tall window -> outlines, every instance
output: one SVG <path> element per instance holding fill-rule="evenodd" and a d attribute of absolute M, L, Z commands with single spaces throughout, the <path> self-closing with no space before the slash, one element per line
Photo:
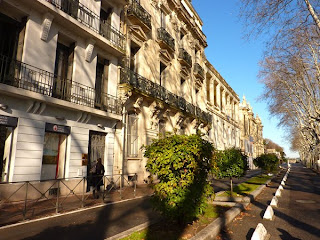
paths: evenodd
<path fill-rule="evenodd" d="M 55 82 L 53 88 L 53 96 L 67 100 L 71 98 L 71 82 L 73 69 L 74 49 L 75 45 L 74 43 L 69 46 L 64 45 L 58 42 L 56 52 L 55 69 L 54 74 L 55 72 Z"/>
<path fill-rule="evenodd" d="M 164 138 L 166 131 L 166 122 L 164 120 L 160 120 L 159 123 L 159 138 Z"/>
<path fill-rule="evenodd" d="M 186 86 L 185 82 L 186 82 L 184 78 L 180 78 L 180 95 L 183 96 L 184 96 L 185 90 L 185 84 Z"/>
<path fill-rule="evenodd" d="M 223 100 L 223 88 L 220 88 L 220 107 L 221 111 L 224 111 Z"/>
<path fill-rule="evenodd" d="M 105 60 L 98 57 L 98 60 L 96 68 L 96 74 L 95 93 L 95 106 L 99 108 L 101 108 L 108 105 L 107 101 L 107 97 L 106 93 L 108 93 L 108 79 L 109 61 Z"/>
<path fill-rule="evenodd" d="M 137 55 L 139 54 L 137 54 L 140 49 L 140 48 L 137 44 L 136 45 L 133 41 L 130 49 L 131 54 L 130 55 L 130 70 L 136 72 L 138 71 L 138 62 Z"/>
<path fill-rule="evenodd" d="M 132 113 L 128 115 L 127 128 L 127 156 L 130 157 L 138 157 L 138 118 L 136 114 L 134 113 Z"/>
<path fill-rule="evenodd" d="M 211 79 L 207 77 L 206 82 L 207 97 L 207 101 L 210 102 L 211 98 Z"/>
<path fill-rule="evenodd" d="M 160 86 L 164 86 L 165 76 L 165 72 L 166 72 L 165 70 L 167 66 L 161 62 L 160 63 Z"/>
<path fill-rule="evenodd" d="M 217 97 L 217 87 L 218 83 L 216 82 L 214 82 L 214 105 L 217 106 L 218 106 Z"/>
<path fill-rule="evenodd" d="M 162 10 L 161 12 L 161 27 L 165 29 L 166 27 L 166 15 Z"/>

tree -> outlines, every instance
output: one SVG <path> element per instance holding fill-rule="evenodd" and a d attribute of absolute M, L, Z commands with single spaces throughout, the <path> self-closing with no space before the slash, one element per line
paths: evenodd
<path fill-rule="evenodd" d="M 254 164 L 258 167 L 262 169 L 264 171 L 268 173 L 270 173 L 274 171 L 278 168 L 279 162 L 279 161 L 278 157 L 274 154 L 263 154 L 258 157 L 254 159 Z"/>
<path fill-rule="evenodd" d="M 199 135 L 166 135 L 165 138 L 154 140 L 151 145 L 147 146 L 144 156 L 148 158 L 146 167 L 149 172 L 156 175 L 160 182 L 154 186 L 154 195 L 152 199 L 154 206 L 167 217 L 178 220 L 181 223 L 192 220 L 197 216 L 202 213 L 206 206 L 207 202 L 207 198 L 213 194 L 213 189 L 207 181 L 207 176 L 212 166 L 212 160 L 213 148 L 212 144 L 205 140 Z"/>
<path fill-rule="evenodd" d="M 240 149 L 233 148 L 229 148 L 229 149 L 218 151 L 217 152 L 214 157 L 213 166 L 213 173 L 218 179 L 225 178 L 230 178 L 230 188 L 231 194 L 233 193 L 233 189 L 232 178 L 236 178 L 235 177 L 239 178 L 242 176 L 244 176 L 248 168 L 247 158 L 246 156 L 242 154 Z"/>
<path fill-rule="evenodd" d="M 280 117 L 280 125 L 286 128 L 291 135 L 292 145 L 299 148 L 299 152 L 311 160 L 319 152 L 320 140 L 320 128 L 319 124 L 320 120 L 320 70 L 319 65 L 320 47 L 320 23 L 319 18 L 320 6 L 320 2 L 315 0 L 263 0 L 259 1 L 253 0 L 242 0 L 242 16 L 250 30 L 249 35 L 265 33 L 269 33 L 267 49 L 263 60 L 261 64 L 260 79 L 265 84 L 265 91 L 262 98 L 268 101 L 269 109 L 272 114 Z"/>
<path fill-rule="evenodd" d="M 319 31 L 320 29 L 319 13 L 320 5 L 319 1 L 315 0 L 310 1 L 308 0 L 258 0 L 260 1 L 252 0 L 241 0 L 242 3 L 240 16 L 244 19 L 249 30 L 249 35 L 265 33 L 273 33 L 272 38 L 282 37 L 292 30 L 305 29 L 311 25 L 316 26 Z"/>

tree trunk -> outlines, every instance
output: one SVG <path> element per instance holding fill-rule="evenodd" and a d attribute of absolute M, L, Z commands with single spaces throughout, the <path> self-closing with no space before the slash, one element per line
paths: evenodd
<path fill-rule="evenodd" d="M 233 185 L 232 176 L 230 179 L 230 194 L 232 197 L 233 193 Z"/>

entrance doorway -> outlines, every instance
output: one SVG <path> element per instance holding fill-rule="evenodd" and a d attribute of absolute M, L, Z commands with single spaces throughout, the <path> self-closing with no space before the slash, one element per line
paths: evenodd
<path fill-rule="evenodd" d="M 104 164 L 105 166 L 104 161 L 105 149 L 106 133 L 93 131 L 90 131 L 89 134 L 89 144 L 88 155 L 89 159 L 88 164 L 88 173 L 90 173 L 90 169 L 95 166 L 96 162 L 98 158 L 101 158 L 103 166 Z"/>
<path fill-rule="evenodd" d="M 41 180 L 47 180 L 51 179 L 64 178 L 65 161 L 66 147 L 66 143 L 67 135 L 59 133 L 46 132 L 44 138 L 44 145 L 42 163 L 41 176 Z"/>
<path fill-rule="evenodd" d="M 3 126 L 5 125 L 0 125 L 0 170 L 1 176 L 0 181 L 3 182 L 7 182 L 9 179 L 10 162 L 11 156 L 12 141 L 13 131 L 13 127 Z"/>

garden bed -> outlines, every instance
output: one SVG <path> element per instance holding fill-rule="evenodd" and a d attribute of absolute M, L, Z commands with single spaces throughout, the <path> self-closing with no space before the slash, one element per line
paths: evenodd
<path fill-rule="evenodd" d="M 121 239 L 124 240 L 140 240 L 144 239 L 153 240 L 161 240 L 165 239 L 167 240 L 186 239 L 190 239 L 207 226 L 214 220 L 225 213 L 225 212 L 231 208 L 228 206 L 217 206 L 209 204 L 205 211 L 204 215 L 203 215 L 196 220 L 189 224 L 183 225 L 179 224 L 178 222 L 174 222 L 169 220 L 164 220 L 152 225 L 148 228 L 134 233 L 129 236 Z"/>
<path fill-rule="evenodd" d="M 261 175 L 250 178 L 249 180 L 234 187 L 232 195 L 230 191 L 226 191 L 222 193 L 217 195 L 218 196 L 228 196 L 226 197 L 235 196 L 245 196 L 249 194 L 256 189 L 261 185 L 266 183 L 270 178 L 271 180 L 271 176 L 265 175 Z"/>

